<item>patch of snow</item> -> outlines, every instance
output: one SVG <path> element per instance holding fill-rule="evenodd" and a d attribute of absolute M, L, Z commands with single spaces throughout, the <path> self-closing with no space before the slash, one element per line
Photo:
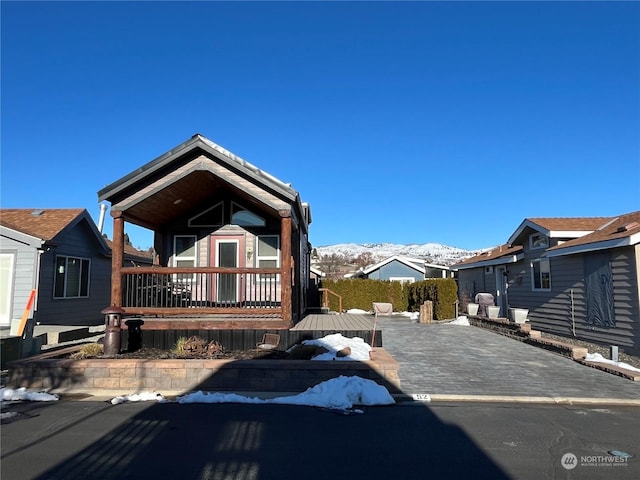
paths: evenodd
<path fill-rule="evenodd" d="M 372 406 L 377 405 L 390 405 L 396 403 L 386 388 L 369 379 L 365 379 L 355 376 L 340 376 L 321 383 L 297 395 L 264 399 L 253 397 L 247 397 L 233 393 L 207 392 L 200 391 L 176 398 L 176 401 L 181 404 L 186 403 L 235 403 L 268 404 L 302 405 L 341 410 L 349 409 L 356 405 Z"/>
<path fill-rule="evenodd" d="M 612 365 L 629 370 L 637 372 L 640 372 L 640 369 L 623 362 L 617 362 L 604 358 L 601 354 L 597 353 L 593 353 L 591 354 L 587 354 L 584 360 L 591 362 L 603 363 Z"/>
<path fill-rule="evenodd" d="M 163 402 L 167 400 L 160 394 L 156 392 L 150 392 L 146 391 L 137 394 L 133 394 L 124 396 L 118 396 L 112 399 L 111 402 L 114 405 L 128 402 L 151 401 Z"/>
<path fill-rule="evenodd" d="M 0 414 L 0 420 L 8 419 L 16 416 L 17 414 L 17 412 L 3 412 L 1 413 Z"/>
<path fill-rule="evenodd" d="M 354 308 L 355 309 L 350 309 L 346 311 L 346 313 L 355 314 L 367 314 L 371 313 L 371 312 L 360 309 Z"/>
<path fill-rule="evenodd" d="M 457 325 L 470 326 L 470 323 L 467 316 L 459 316 L 459 317 L 452 321 L 448 322 L 448 324 L 453 325 Z"/>
<path fill-rule="evenodd" d="M 41 401 L 45 402 L 50 401 L 56 401 L 60 398 L 54 394 L 50 394 L 43 392 L 38 392 L 30 391 L 23 387 L 16 390 L 4 387 L 0 389 L 0 401 Z"/>
<path fill-rule="evenodd" d="M 338 333 L 316 339 L 303 341 L 302 345 L 313 345 L 323 347 L 330 351 L 326 353 L 313 357 L 312 360 L 327 361 L 335 360 L 340 361 L 366 361 L 370 360 L 371 346 L 365 343 L 363 339 L 359 337 L 349 338 L 345 337 Z M 347 347 L 351 348 L 351 354 L 344 357 L 337 357 L 336 353 Z"/>

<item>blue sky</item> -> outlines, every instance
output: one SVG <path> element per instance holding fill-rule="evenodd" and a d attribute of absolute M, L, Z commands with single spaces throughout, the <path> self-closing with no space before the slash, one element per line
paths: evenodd
<path fill-rule="evenodd" d="M 85 208 L 98 220 L 97 191 L 198 133 L 296 188 L 312 208 L 311 243 L 316 246 L 340 243 L 440 243 L 474 250 L 503 243 L 525 217 L 610 216 L 640 210 L 640 2 L 391 2 L 179 2 L 1 2 L 1 203 L 4 208 Z M 150 247 L 151 236 L 129 226 L 127 230 L 136 246 Z M 110 216 L 105 229 L 110 236 Z"/>

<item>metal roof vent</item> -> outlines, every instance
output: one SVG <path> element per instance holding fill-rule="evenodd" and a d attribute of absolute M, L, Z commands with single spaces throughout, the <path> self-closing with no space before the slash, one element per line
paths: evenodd
<path fill-rule="evenodd" d="M 625 224 L 617 228 L 616 233 L 620 233 L 629 231 L 637 228 L 640 227 L 640 224 L 637 222 L 632 222 Z"/>
<path fill-rule="evenodd" d="M 40 216 L 42 216 L 44 214 L 44 210 L 39 209 L 37 210 L 33 210 L 31 213 L 31 215 L 35 217 Z"/>

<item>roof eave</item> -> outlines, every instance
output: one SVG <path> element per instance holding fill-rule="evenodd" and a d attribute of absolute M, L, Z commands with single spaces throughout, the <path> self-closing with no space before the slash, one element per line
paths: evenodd
<path fill-rule="evenodd" d="M 547 251 L 547 257 L 557 257 L 574 254 L 586 253 L 594 251 L 631 246 L 636 245 L 640 243 L 640 232 L 639 232 L 629 236 L 615 239 L 572 246 L 563 247 L 551 249 Z"/>
<path fill-rule="evenodd" d="M 273 190 L 286 198 L 292 203 L 299 202 L 298 194 L 293 188 L 274 177 L 200 135 L 194 135 L 192 138 L 130 173 L 113 183 L 102 189 L 98 193 L 98 201 L 108 201 L 114 196 L 132 186 L 147 176 L 164 167 L 180 157 L 198 148 L 202 149 L 219 160 L 225 163 L 227 167 L 239 169 L 258 183 Z"/>
<path fill-rule="evenodd" d="M 524 258 L 524 252 L 519 254 L 505 256 L 489 260 L 480 261 L 472 263 L 466 264 L 456 264 L 451 267 L 460 270 L 475 268 L 479 268 L 487 266 L 491 266 L 516 263 Z"/>
<path fill-rule="evenodd" d="M 30 246 L 36 248 L 42 247 L 46 243 L 45 239 L 40 238 L 20 231 L 5 225 L 0 225 L 0 231 L 1 235 L 19 242 Z"/>

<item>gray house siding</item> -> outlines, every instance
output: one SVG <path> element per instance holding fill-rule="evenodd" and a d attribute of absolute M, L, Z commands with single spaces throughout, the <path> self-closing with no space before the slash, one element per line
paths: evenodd
<path fill-rule="evenodd" d="M 466 312 L 466 305 L 470 302 L 474 302 L 476 293 L 491 293 L 495 296 L 496 291 L 495 274 L 492 270 L 489 274 L 484 266 L 477 268 L 462 270 L 458 272 L 458 286 L 460 299 L 462 307 Z"/>
<path fill-rule="evenodd" d="M 11 302 L 9 315 L 9 319 L 20 319 L 24 309 L 28 301 L 31 290 L 37 287 L 35 278 L 37 270 L 38 253 L 36 247 L 12 238 L 4 237 L 1 238 L 0 253 L 12 255 L 13 259 L 13 274 L 11 290 Z"/>
<path fill-rule="evenodd" d="M 369 274 L 369 279 L 384 280 L 389 280 L 393 277 L 409 277 L 413 278 L 417 281 L 423 280 L 423 276 L 422 272 L 416 270 L 396 260 L 394 260 L 374 271 Z"/>
<path fill-rule="evenodd" d="M 99 312 L 110 304 L 110 293 L 111 259 L 106 254 L 86 222 L 82 221 L 72 228 L 63 231 L 54 239 L 56 245 L 41 255 L 41 268 L 38 298 L 38 309 L 34 318 L 37 323 L 52 325 L 98 325 L 104 322 L 104 316 Z M 65 256 L 90 259 L 89 297 L 85 298 L 54 298 L 56 256 Z"/>
<path fill-rule="evenodd" d="M 529 308 L 529 319 L 534 329 L 571 337 L 575 335 L 580 338 L 599 343 L 617 345 L 637 349 L 640 340 L 639 299 L 637 271 L 637 247 L 627 247 L 611 250 L 611 259 L 615 326 L 605 327 L 588 324 L 585 285 L 584 257 L 590 254 L 578 254 L 551 258 L 550 266 L 551 274 L 551 291 L 533 291 L 531 287 L 531 255 L 523 261 L 509 266 L 509 281 L 508 298 L 510 307 Z"/>

